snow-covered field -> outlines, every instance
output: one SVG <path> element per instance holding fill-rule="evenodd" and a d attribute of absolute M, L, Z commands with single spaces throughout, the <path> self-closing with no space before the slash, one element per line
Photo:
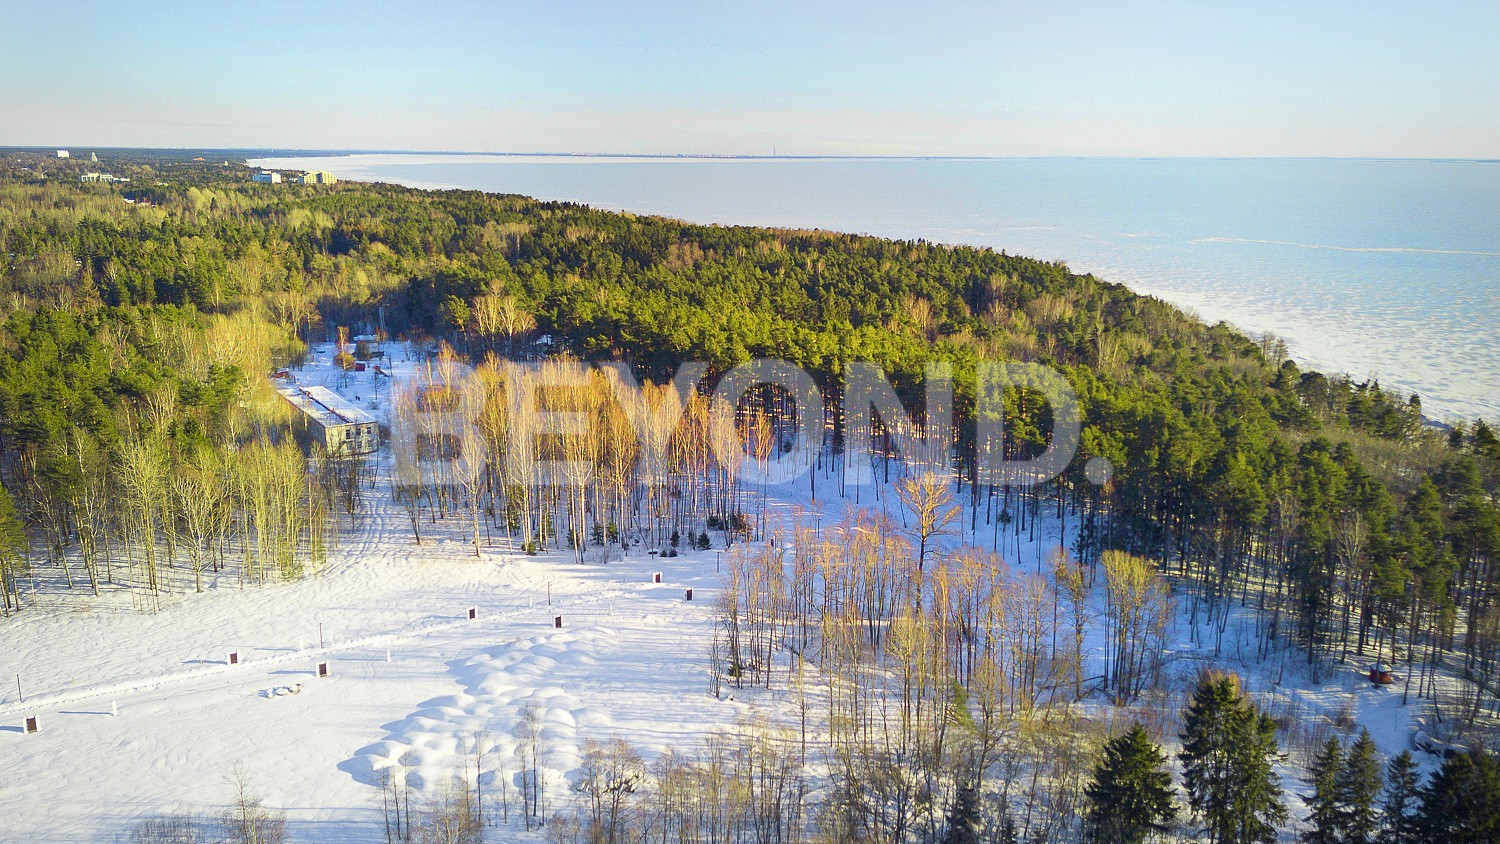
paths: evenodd
<path fill-rule="evenodd" d="M 271 806 L 287 809 L 292 841 L 372 841 L 383 836 L 379 771 L 395 765 L 413 785 L 431 786 L 463 771 L 469 745 L 481 729 L 494 744 L 494 759 L 512 758 L 516 720 L 527 703 L 540 713 L 548 741 L 549 810 L 571 803 L 569 783 L 585 740 L 626 739 L 649 760 L 669 748 L 688 749 L 707 733 L 788 706 L 774 691 L 719 700 L 710 695 L 707 655 L 718 582 L 716 549 L 662 560 L 634 550 L 618 563 L 578 565 L 568 550 L 533 557 L 492 544 L 478 559 L 463 523 L 427 525 L 420 545 L 388 493 L 388 457 L 354 534 L 345 536 L 324 571 L 301 581 L 254 589 L 218 583 L 205 594 L 175 598 L 156 614 L 137 611 L 119 594 L 100 600 L 53 596 L 0 626 L 0 678 L 23 685 L 0 695 L 0 841 L 63 842 L 116 839 L 140 817 L 170 811 L 216 812 L 232 799 L 227 776 L 240 767 Z M 1179 615 L 1169 641 L 1179 685 L 1205 664 L 1233 667 L 1278 714 L 1305 724 L 1329 722 L 1342 713 L 1370 728 L 1382 750 L 1393 754 L 1409 745 L 1411 707 L 1401 707 L 1399 690 L 1371 688 L 1352 663 L 1313 688 L 1291 655 L 1279 663 L 1257 663 L 1247 613 L 1230 623 L 1217 659 Z M 325 383 L 385 411 L 375 375 L 334 375 L 325 346 L 298 376 L 303 383 Z M 772 511 L 788 520 L 794 507 L 831 525 L 853 504 L 820 480 L 819 501 L 812 502 L 805 482 L 777 497 Z M 1063 531 L 1046 522 L 1033 539 L 1005 533 L 1000 548 L 1015 569 L 1036 571 Z M 518 819 L 492 840 L 542 840 L 542 832 L 522 833 Z M 1090 643 L 1094 662 L 1105 648 L 1097 616 Z M 861 506 L 894 506 L 866 489 Z M 27 715 L 40 718 L 40 733 L 22 732 Z M 1282 770 L 1292 791 L 1301 772 L 1289 765 Z M 315 666 L 326 660 L 331 676 L 317 678 Z M 226 664 L 229 651 L 238 651 L 240 665 Z M 989 544 L 982 517 L 977 541 Z"/>
<path fill-rule="evenodd" d="M 491 553 L 475 560 L 472 546 L 456 537 L 413 543 L 400 513 L 378 500 L 371 520 L 326 573 L 301 582 L 241 591 L 224 589 L 178 602 L 153 615 L 129 610 L 54 609 L 27 613 L 0 628 L 0 651 L 9 680 L 21 673 L 27 700 L 18 704 L 14 688 L 0 704 L 0 758 L 7 760 L 0 790 L 0 840 L 73 842 L 111 837 L 136 817 L 161 811 L 218 809 L 230 796 L 225 776 L 239 764 L 272 805 L 287 807 L 296 840 L 367 841 L 379 836 L 379 795 L 373 770 L 405 755 L 409 770 L 432 782 L 455 774 L 462 761 L 451 753 L 463 732 L 482 722 L 503 744 L 524 701 L 540 706 L 547 727 L 557 806 L 567 794 L 561 774 L 574 769 L 582 740 L 623 736 L 651 751 L 674 745 L 712 725 L 735 721 L 741 705 L 707 695 L 706 646 L 715 580 L 713 551 L 662 560 L 639 555 L 606 566 L 578 566 L 568 557 Z M 40 716 L 41 733 L 20 732 L 26 715 Z M 300 694 L 268 697 L 268 690 L 301 683 Z M 319 661 L 328 661 L 331 677 L 314 676 Z M 230 650 L 239 652 L 241 665 L 226 665 Z M 684 588 L 695 587 L 695 601 L 684 601 Z"/>

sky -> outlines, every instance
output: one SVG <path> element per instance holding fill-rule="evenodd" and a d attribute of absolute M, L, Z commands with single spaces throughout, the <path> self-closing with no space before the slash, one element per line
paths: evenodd
<path fill-rule="evenodd" d="M 1500 2 L 1388 2 L 1382 0 L 1130 2 L 851 3 L 605 2 L 159 2 L 97 3 L 0 1 L 0 145 L 109 146 L 678 154 L 1500 157 Z"/>

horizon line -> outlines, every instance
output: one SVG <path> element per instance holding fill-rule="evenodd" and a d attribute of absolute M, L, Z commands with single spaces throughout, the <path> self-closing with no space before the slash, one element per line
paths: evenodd
<path fill-rule="evenodd" d="M 706 160 L 944 160 L 994 161 L 1013 160 L 1326 160 L 1353 161 L 1423 161 L 1479 163 L 1500 163 L 1500 156 L 1301 155 L 1147 154 L 1019 154 L 999 155 L 924 153 L 896 154 L 852 154 L 830 153 L 784 154 L 750 153 L 501 151 L 487 150 L 436 150 L 381 148 L 249 147 L 65 145 L 61 144 L 32 145 L 0 145 L 0 151 L 42 152 L 73 148 L 96 151 L 234 153 L 244 158 L 261 157 L 307 158 L 364 155 L 403 155 L 647 159 Z"/>

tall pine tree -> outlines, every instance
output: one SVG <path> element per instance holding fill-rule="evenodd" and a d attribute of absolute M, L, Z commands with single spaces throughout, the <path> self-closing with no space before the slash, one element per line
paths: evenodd
<path fill-rule="evenodd" d="M 1404 751 L 1389 761 L 1386 770 L 1386 782 L 1381 807 L 1381 828 L 1378 840 L 1382 844 L 1421 844 L 1422 838 L 1417 813 L 1420 797 L 1418 769 L 1409 751 Z"/>
<path fill-rule="evenodd" d="M 1340 840 L 1340 809 L 1337 797 L 1337 781 L 1343 762 L 1343 749 L 1337 737 L 1330 737 L 1313 760 L 1307 780 L 1314 790 L 1306 802 L 1309 808 L 1309 828 L 1302 833 L 1301 840 L 1305 844 L 1337 844 Z"/>
<path fill-rule="evenodd" d="M 1181 759 L 1191 807 L 1203 821 L 1210 844 L 1254 844 L 1276 840 L 1276 827 L 1287 819 L 1280 783 L 1272 767 L 1280 755 L 1274 722 L 1246 699 L 1235 675 L 1208 673 L 1200 680 L 1185 716 Z"/>
<path fill-rule="evenodd" d="M 1345 844 L 1375 844 L 1379 827 L 1379 818 L 1376 806 L 1382 788 L 1383 780 L 1378 752 L 1368 730 L 1363 730 L 1352 745 L 1338 774 L 1336 785 L 1341 841 Z"/>
<path fill-rule="evenodd" d="M 1167 759 L 1158 746 L 1152 742 L 1138 722 L 1125 734 L 1109 741 L 1104 748 L 1104 755 L 1085 791 L 1088 802 L 1085 831 L 1087 841 L 1097 844 L 1141 844 L 1149 835 L 1168 831 L 1176 815 L 1171 774 L 1165 767 Z"/>
<path fill-rule="evenodd" d="M 1278 829 L 1286 823 L 1288 815 L 1284 802 L 1280 779 L 1273 766 L 1283 758 L 1276 736 L 1277 727 L 1273 718 L 1242 699 L 1241 703 L 1247 709 L 1243 743 L 1239 761 L 1240 771 L 1236 810 L 1237 831 L 1234 840 L 1237 844 L 1270 843 L 1278 840 Z"/>

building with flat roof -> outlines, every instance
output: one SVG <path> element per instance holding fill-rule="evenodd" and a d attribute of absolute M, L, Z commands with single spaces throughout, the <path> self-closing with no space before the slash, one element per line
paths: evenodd
<path fill-rule="evenodd" d="M 293 178 L 296 183 L 306 185 L 331 185 L 337 183 L 337 177 L 330 173 L 321 171 L 309 171 Z"/>
<path fill-rule="evenodd" d="M 278 392 L 299 411 L 299 439 L 310 452 L 316 444 L 326 453 L 335 457 L 374 454 L 379 448 L 379 425 L 375 418 L 334 391 L 324 386 L 300 387 L 293 385 L 277 386 Z"/>
<path fill-rule="evenodd" d="M 261 171 L 252 175 L 252 181 L 257 183 L 270 184 L 279 184 L 283 181 L 280 173 L 272 171 Z"/>
<path fill-rule="evenodd" d="M 128 177 L 120 177 L 104 173 L 91 172 L 80 175 L 80 181 L 84 183 L 127 183 L 132 180 Z"/>
<path fill-rule="evenodd" d="M 56 157 L 59 159 L 66 159 L 70 158 L 70 151 L 63 149 L 57 149 L 56 152 Z"/>

